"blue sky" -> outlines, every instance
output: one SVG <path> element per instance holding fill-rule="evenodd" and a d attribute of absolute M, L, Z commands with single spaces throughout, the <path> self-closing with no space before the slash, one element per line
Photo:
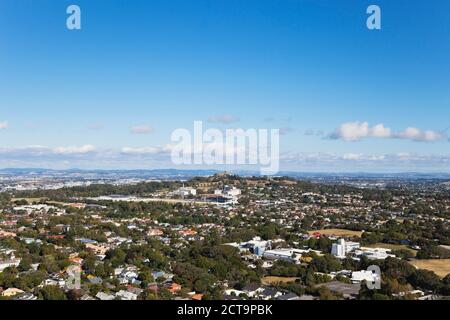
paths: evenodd
<path fill-rule="evenodd" d="M 398 1 L 226 0 L 109 0 L 71 0 L 2 0 L 0 4 L 0 143 L 0 167 L 103 168 L 142 168 L 173 167 L 164 150 L 175 128 L 192 128 L 194 120 L 203 120 L 206 126 L 221 128 L 281 128 L 282 169 L 305 171 L 450 171 L 450 144 L 446 130 L 450 125 L 450 3 L 445 0 L 419 1 Z M 366 29 L 366 8 L 371 4 L 378 4 L 382 11 L 382 30 Z M 66 8 L 71 4 L 80 5 L 82 30 L 66 29 Z M 123 152 L 124 148 L 136 150 L 132 155 Z"/>

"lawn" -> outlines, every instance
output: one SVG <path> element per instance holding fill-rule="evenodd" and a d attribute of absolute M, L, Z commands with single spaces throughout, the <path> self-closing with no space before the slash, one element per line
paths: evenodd
<path fill-rule="evenodd" d="M 261 279 L 263 285 L 271 285 L 279 283 L 289 283 L 294 282 L 300 278 L 294 277 L 286 277 L 270 276 L 266 276 Z"/>
<path fill-rule="evenodd" d="M 411 264 L 420 269 L 423 269 L 432 271 L 442 278 L 449 274 L 450 274 L 450 259 L 425 259 L 423 260 L 415 260 L 410 262 Z"/>
<path fill-rule="evenodd" d="M 12 202 L 17 201 L 25 200 L 26 201 L 30 204 L 32 204 L 34 202 L 40 202 L 42 200 L 46 200 L 47 198 L 42 197 L 40 198 L 12 198 L 11 200 Z"/>
<path fill-rule="evenodd" d="M 356 231 L 344 229 L 324 229 L 320 230 L 309 231 L 307 232 L 311 235 L 316 232 L 318 232 L 323 235 L 329 236 L 346 237 L 360 237 L 364 233 L 361 231 Z"/>

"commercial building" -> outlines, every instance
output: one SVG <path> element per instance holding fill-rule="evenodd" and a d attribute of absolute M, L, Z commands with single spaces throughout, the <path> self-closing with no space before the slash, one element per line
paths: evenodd
<path fill-rule="evenodd" d="M 272 250 L 267 250 L 263 253 L 263 257 L 267 259 L 274 260 L 283 260 L 296 263 L 300 263 L 301 253 L 297 251 L 294 249 L 276 249 Z"/>
<path fill-rule="evenodd" d="M 347 254 L 356 250 L 361 246 L 358 242 L 348 242 L 343 239 L 339 239 L 338 242 L 333 244 L 332 247 L 331 254 L 337 257 L 338 258 L 344 258 L 348 255 Z"/>
<path fill-rule="evenodd" d="M 360 283 L 363 281 L 365 281 L 371 283 L 378 281 L 380 281 L 380 275 L 372 271 L 366 270 L 360 270 L 362 271 L 357 271 L 352 273 L 352 277 L 351 279 L 352 283 Z"/>
<path fill-rule="evenodd" d="M 189 196 L 193 196 L 197 195 L 197 190 L 193 188 L 187 187 L 181 187 L 173 193 L 176 195 L 178 195 L 184 197 Z"/>
<path fill-rule="evenodd" d="M 395 257 L 395 255 L 391 254 L 391 250 L 390 249 L 380 248 L 372 248 L 362 247 L 359 249 L 354 251 L 353 254 L 355 259 L 358 260 L 362 257 L 364 256 L 368 258 L 370 260 L 384 260 L 389 257 Z"/>
<path fill-rule="evenodd" d="M 258 256 L 262 256 L 266 250 L 267 249 L 271 247 L 271 245 L 270 241 L 265 241 L 260 239 L 262 238 L 259 237 L 254 237 L 253 239 L 247 242 L 235 243 L 227 243 L 226 245 L 232 246 L 239 249 L 241 251 L 247 251 L 247 250 L 254 254 Z"/>

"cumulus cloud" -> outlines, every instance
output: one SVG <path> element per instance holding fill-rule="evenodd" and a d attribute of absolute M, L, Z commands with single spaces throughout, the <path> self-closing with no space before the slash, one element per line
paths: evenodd
<path fill-rule="evenodd" d="M 409 127 L 402 131 L 394 134 L 391 129 L 386 127 L 384 124 L 378 124 L 372 127 L 370 127 L 368 122 L 361 122 L 357 121 L 353 122 L 344 123 L 332 133 L 328 135 L 328 138 L 333 139 L 340 139 L 346 141 L 358 141 L 365 138 L 392 138 L 407 139 L 415 141 L 431 142 L 440 140 L 444 137 L 441 133 L 431 130 L 423 131 L 414 127 Z"/>
<path fill-rule="evenodd" d="M 3 129 L 7 129 L 9 126 L 7 121 L 2 121 L 4 122 L 0 122 L 0 130 Z"/>
<path fill-rule="evenodd" d="M 359 160 L 363 157 L 362 156 L 361 154 L 350 153 L 348 153 L 343 155 L 342 159 L 347 160 Z"/>
<path fill-rule="evenodd" d="M 386 128 L 383 124 L 378 124 L 376 125 L 370 129 L 369 134 L 370 136 L 380 138 L 386 138 L 391 136 L 391 130 L 390 128 Z"/>
<path fill-rule="evenodd" d="M 227 124 L 239 121 L 239 118 L 235 116 L 231 115 L 214 115 L 216 116 L 211 116 L 208 118 L 208 122 L 213 123 L 220 123 Z"/>
<path fill-rule="evenodd" d="M 288 167 L 297 170 L 300 168 L 311 170 L 326 171 L 332 171 L 336 172 L 340 170 L 347 171 L 375 171 L 382 172 L 425 171 L 447 171 L 450 167 L 450 155 L 436 154 L 423 154 L 399 152 L 400 153 L 380 154 L 344 153 L 345 154 L 331 153 L 298 153 L 286 152 L 281 154 L 280 160 L 282 168 Z"/>
<path fill-rule="evenodd" d="M 347 153 L 342 156 L 342 160 L 359 161 L 366 161 L 371 162 L 378 161 L 382 161 L 386 159 L 386 155 L 366 155 L 359 153 L 358 154 L 354 153 Z"/>
<path fill-rule="evenodd" d="M 63 147 L 58 147 L 53 149 L 54 153 L 59 154 L 84 154 L 89 153 L 95 151 L 95 147 L 92 145 L 87 144 L 79 147 L 75 146 Z"/>
<path fill-rule="evenodd" d="M 329 137 L 333 139 L 341 139 L 347 141 L 356 141 L 369 136 L 370 131 L 368 122 L 362 122 L 356 121 L 358 122 L 351 122 L 343 124 L 332 133 Z"/>
<path fill-rule="evenodd" d="M 403 131 L 396 134 L 393 136 L 395 137 L 403 139 L 410 139 L 415 141 L 430 142 L 440 140 L 443 138 L 442 134 L 431 130 L 423 131 L 417 128 L 413 127 L 408 127 Z"/>
<path fill-rule="evenodd" d="M 97 149 L 90 145 L 78 147 L 71 146 L 58 148 L 36 145 L 20 147 L 0 147 L 0 166 L 7 167 L 29 167 L 38 166 L 52 168 L 63 165 L 68 168 L 78 167 L 83 168 L 146 168 L 158 166 L 166 168 L 174 166 L 170 152 L 172 145 L 137 147 L 126 147 L 115 149 Z M 321 152 L 309 153 L 281 152 L 280 157 L 281 168 L 289 168 L 295 171 L 303 170 L 310 171 L 370 171 L 388 172 L 399 171 L 435 171 L 440 170 L 448 172 L 450 165 L 450 154 L 423 154 L 403 152 L 380 154 L 368 154 L 360 153 L 353 151 L 346 153 Z M 225 147 L 223 155 L 236 154 L 236 148 L 229 149 Z M 204 145 L 204 150 L 208 149 L 215 145 L 212 143 Z"/>
<path fill-rule="evenodd" d="M 162 146 L 157 146 L 137 147 L 124 147 L 120 150 L 122 154 L 135 155 L 145 155 L 158 154 L 169 153 L 172 149 L 173 146 L 169 144 L 166 145 L 161 147 Z"/>
<path fill-rule="evenodd" d="M 157 153 L 159 149 L 155 147 L 136 147 L 138 148 L 130 147 L 125 147 L 123 148 L 122 148 L 121 152 L 125 154 L 153 154 Z"/>
<path fill-rule="evenodd" d="M 152 126 L 145 124 L 141 124 L 143 125 L 136 125 L 131 127 L 130 129 L 131 133 L 136 134 L 148 134 L 154 132 L 154 130 Z"/>
<path fill-rule="evenodd" d="M 18 147 L 0 147 L 0 154 L 1 158 L 12 160 L 23 160 L 27 159 L 33 162 L 33 159 L 67 159 L 73 157 L 87 156 L 96 155 L 98 152 L 94 146 L 88 144 L 81 146 L 73 146 L 51 147 L 38 145 L 34 145 Z"/>
<path fill-rule="evenodd" d="M 171 166 L 170 154 L 165 152 L 148 153 L 152 149 L 135 150 L 125 149 L 126 153 L 121 152 L 121 149 L 98 149 L 88 145 L 78 147 L 74 146 L 62 147 L 53 147 L 34 145 L 36 146 L 8 147 L 0 147 L 0 167 L 38 167 L 55 169 L 63 167 L 66 168 L 123 168 L 130 169 L 132 168 L 139 169 Z M 159 150 L 165 150 L 164 146 Z M 138 151 L 145 152 L 139 154 Z"/>

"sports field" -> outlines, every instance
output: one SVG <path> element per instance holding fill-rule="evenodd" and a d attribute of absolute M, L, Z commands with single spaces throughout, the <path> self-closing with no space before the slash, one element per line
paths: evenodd
<path fill-rule="evenodd" d="M 323 235 L 330 236 L 335 235 L 333 236 L 342 237 L 361 237 L 361 236 L 363 232 L 361 231 L 356 231 L 344 229 L 322 229 L 320 230 L 309 231 L 307 232 L 311 235 L 316 232 L 318 232 Z"/>
<path fill-rule="evenodd" d="M 442 278 L 449 274 L 450 274 L 450 259 L 425 259 L 423 260 L 415 260 L 410 262 L 411 264 L 420 269 L 423 269 L 432 271 Z"/>
<path fill-rule="evenodd" d="M 263 285 L 270 285 L 280 283 L 288 283 L 295 282 L 295 281 L 300 278 L 292 277 L 286 277 L 270 276 L 266 276 L 261 279 L 261 281 Z"/>

